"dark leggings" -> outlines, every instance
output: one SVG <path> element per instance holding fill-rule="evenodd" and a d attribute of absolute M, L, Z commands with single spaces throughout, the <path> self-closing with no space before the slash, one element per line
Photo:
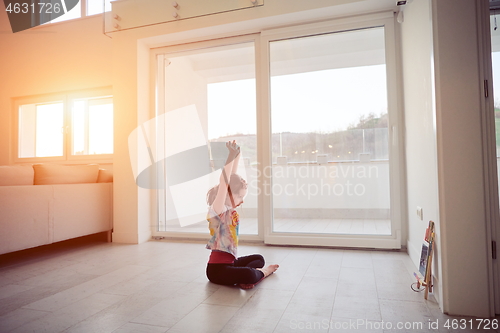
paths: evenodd
<path fill-rule="evenodd" d="M 211 263 L 207 264 L 206 274 L 209 280 L 214 283 L 224 285 L 247 284 L 254 284 L 261 280 L 264 276 L 264 273 L 256 268 L 261 268 L 265 266 L 265 261 L 262 255 L 258 254 L 241 257 L 236 259 L 233 264 L 219 264 Z"/>

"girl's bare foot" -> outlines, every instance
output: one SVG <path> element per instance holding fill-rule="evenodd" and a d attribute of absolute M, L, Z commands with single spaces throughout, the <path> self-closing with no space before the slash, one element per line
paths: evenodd
<path fill-rule="evenodd" d="M 279 265 L 277 264 L 272 264 L 274 265 L 270 265 L 264 268 L 257 268 L 257 270 L 259 270 L 263 272 L 264 274 L 264 278 L 274 273 L 279 267 Z"/>
<path fill-rule="evenodd" d="M 254 284 L 239 284 L 239 287 L 243 289 L 251 289 L 255 287 L 255 285 L 262 281 L 262 280 L 275 272 L 279 267 L 279 265 L 277 264 L 272 264 L 274 265 L 270 265 L 264 268 L 257 268 L 257 270 L 263 271 L 264 277 L 256 283 Z"/>

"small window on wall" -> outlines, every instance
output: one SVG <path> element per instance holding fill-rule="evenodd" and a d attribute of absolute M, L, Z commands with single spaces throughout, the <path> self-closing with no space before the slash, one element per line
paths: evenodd
<path fill-rule="evenodd" d="M 19 106 L 19 158 L 25 158 L 59 156 L 64 156 L 63 144 L 64 116 L 64 103 L 61 101 L 55 101 L 51 103 L 27 104 Z"/>
<path fill-rule="evenodd" d="M 94 92 L 88 96 L 84 94 L 71 94 L 52 96 L 44 96 L 37 98 L 21 98 L 16 100 L 17 139 L 16 141 L 17 161 L 69 160 L 80 159 L 111 159 L 113 152 L 113 103 L 111 95 L 98 95 Z"/>
<path fill-rule="evenodd" d="M 72 155 L 88 155 L 113 154 L 113 103 L 110 97 L 86 99 L 74 100 L 72 107 Z"/>

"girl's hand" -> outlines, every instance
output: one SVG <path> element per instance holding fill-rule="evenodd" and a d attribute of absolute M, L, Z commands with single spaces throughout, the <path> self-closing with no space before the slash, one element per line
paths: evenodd
<path fill-rule="evenodd" d="M 226 143 L 226 147 L 227 147 L 229 151 L 229 155 L 232 156 L 236 157 L 240 152 L 240 148 L 236 143 L 234 139 L 233 141 L 229 141 Z"/>

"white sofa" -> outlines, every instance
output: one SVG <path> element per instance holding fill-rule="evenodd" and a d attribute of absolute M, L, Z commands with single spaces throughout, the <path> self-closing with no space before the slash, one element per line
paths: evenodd
<path fill-rule="evenodd" d="M 109 241 L 112 228 L 112 174 L 96 165 L 67 166 L 48 164 L 38 164 L 31 166 L 0 166 L 0 254 L 16 251 L 87 235 L 103 232 L 107 232 Z"/>

